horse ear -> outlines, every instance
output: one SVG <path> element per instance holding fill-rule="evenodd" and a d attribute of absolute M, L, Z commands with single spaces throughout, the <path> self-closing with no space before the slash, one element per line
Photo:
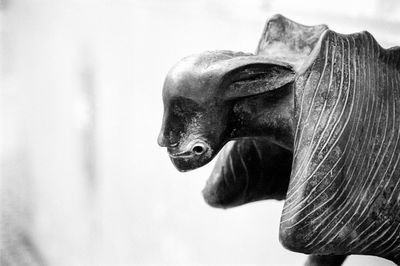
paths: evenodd
<path fill-rule="evenodd" d="M 274 90 L 294 81 L 295 77 L 295 73 L 290 66 L 282 64 L 269 62 L 263 63 L 264 62 L 254 62 L 241 62 L 245 64 L 240 64 L 224 75 L 222 85 L 224 89 L 224 98 L 228 99 L 235 98 L 245 97 L 259 94 Z"/>

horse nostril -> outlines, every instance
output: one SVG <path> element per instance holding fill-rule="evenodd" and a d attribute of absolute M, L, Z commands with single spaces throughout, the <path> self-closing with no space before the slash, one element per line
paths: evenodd
<path fill-rule="evenodd" d="M 203 145 L 197 144 L 198 145 L 194 145 L 192 149 L 192 152 L 196 154 L 197 155 L 201 155 L 203 152 L 204 154 L 205 148 Z"/>

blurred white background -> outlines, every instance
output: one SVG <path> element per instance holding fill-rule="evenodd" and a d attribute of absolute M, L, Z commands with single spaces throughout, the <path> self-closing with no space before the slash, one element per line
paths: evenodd
<path fill-rule="evenodd" d="M 233 265 L 302 265 L 306 257 L 286 250 L 278 243 L 278 229 L 282 202 L 264 201 L 228 210 L 213 209 L 204 203 L 201 192 L 213 164 L 185 174 L 179 173 L 169 161 L 166 151 L 157 146 L 156 140 L 161 123 L 162 111 L 161 91 L 164 78 L 169 68 L 182 57 L 205 50 L 227 49 L 254 52 L 265 22 L 273 14 L 280 13 L 298 22 L 311 25 L 325 23 L 338 32 L 347 33 L 368 29 L 384 47 L 400 44 L 400 0 L 342 0 L 328 1 L 306 0 L 297 1 L 281 0 L 214 0 L 135 1 L 121 0 L 62 0 L 56 1 L 0 0 L 0 20 L 1 162 L 1 251 L 2 265 L 184 265 Z M 351 256 L 344 265 L 394 265 L 389 261 L 372 257 Z"/>

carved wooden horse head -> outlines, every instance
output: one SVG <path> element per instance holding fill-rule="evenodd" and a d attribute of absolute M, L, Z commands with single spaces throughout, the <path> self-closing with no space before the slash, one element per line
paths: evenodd
<path fill-rule="evenodd" d="M 310 27 L 301 25 L 277 15 L 267 22 L 255 55 L 228 51 L 205 52 L 185 58 L 173 67 L 167 76 L 163 89 L 164 111 L 163 125 L 158 141 L 161 146 L 167 147 L 172 161 L 179 170 L 186 171 L 200 167 L 209 162 L 228 141 L 235 140 L 224 147 L 203 193 L 206 201 L 213 206 L 230 207 L 257 200 L 286 198 L 280 225 L 280 241 L 288 249 L 309 254 L 345 256 L 351 254 L 377 255 L 400 263 L 400 48 L 383 49 L 368 32 L 346 35 L 339 34 L 322 25 Z"/>

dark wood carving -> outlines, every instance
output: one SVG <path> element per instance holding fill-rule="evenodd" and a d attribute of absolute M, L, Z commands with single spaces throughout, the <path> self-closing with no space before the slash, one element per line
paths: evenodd
<path fill-rule="evenodd" d="M 269 199 L 285 199 L 280 226 L 280 241 L 287 249 L 312 255 L 307 263 L 313 265 L 340 265 L 347 254 L 376 255 L 400 264 L 400 48 L 383 49 L 368 32 L 345 35 L 336 33 L 325 26 L 303 26 L 278 15 L 268 21 L 255 54 L 226 51 L 205 52 L 184 58 L 168 72 L 163 91 L 164 109 L 163 125 L 158 142 L 167 148 L 172 161 L 180 171 L 195 169 L 209 162 L 229 140 L 234 140 L 227 144 L 218 159 L 210 179 L 203 192 L 206 201 L 213 206 L 227 208 L 258 200 Z"/>

